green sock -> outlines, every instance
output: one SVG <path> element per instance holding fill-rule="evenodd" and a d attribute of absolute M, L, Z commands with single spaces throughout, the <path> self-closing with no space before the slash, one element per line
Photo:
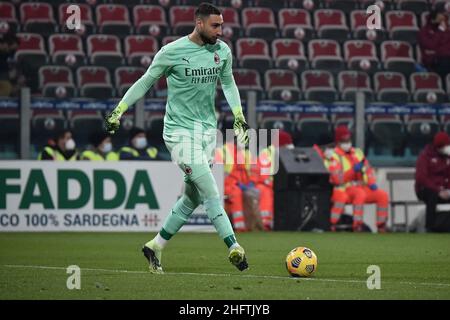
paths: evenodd
<path fill-rule="evenodd" d="M 204 206 L 206 210 L 208 216 L 211 221 L 215 227 L 219 235 L 225 242 L 228 248 L 232 246 L 236 241 L 232 227 L 231 223 L 219 199 L 214 197 L 213 199 L 209 199 L 204 201 Z"/>

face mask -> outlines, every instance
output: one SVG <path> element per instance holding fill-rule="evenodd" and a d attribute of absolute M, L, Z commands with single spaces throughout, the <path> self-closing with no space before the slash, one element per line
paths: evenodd
<path fill-rule="evenodd" d="M 325 154 L 326 159 L 331 159 L 333 155 L 334 151 L 334 150 L 329 148 L 324 151 L 324 156 Z"/>
<path fill-rule="evenodd" d="M 446 145 L 448 146 L 445 146 L 440 150 L 442 154 L 449 156 L 450 156 L 450 145 Z"/>
<path fill-rule="evenodd" d="M 147 139 L 144 137 L 138 137 L 140 138 L 136 138 L 135 141 L 134 146 L 135 144 L 135 148 L 140 149 L 144 149 L 147 145 Z"/>
<path fill-rule="evenodd" d="M 70 139 L 66 141 L 65 146 L 66 150 L 74 150 L 76 145 L 74 140 L 72 139 Z"/>
<path fill-rule="evenodd" d="M 352 145 L 352 143 L 351 142 L 347 142 L 345 143 L 341 143 L 340 146 L 343 151 L 347 152 L 351 149 Z"/>
<path fill-rule="evenodd" d="M 107 142 L 109 143 L 104 143 L 102 148 L 101 149 L 102 152 L 106 154 L 107 153 L 111 151 L 112 151 L 112 143 Z"/>

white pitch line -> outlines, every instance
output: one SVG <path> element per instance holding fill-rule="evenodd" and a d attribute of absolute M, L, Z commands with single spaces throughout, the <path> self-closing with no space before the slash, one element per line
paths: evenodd
<path fill-rule="evenodd" d="M 260 275 L 238 274 L 226 274 L 204 273 L 171 272 L 166 272 L 162 275 L 177 275 L 200 276 L 231 277 L 254 278 L 268 279 L 287 280 L 291 281 L 294 280 L 308 281 L 331 282 L 356 283 L 367 283 L 363 280 L 350 280 L 332 279 L 310 278 L 300 278 L 277 276 Z M 81 267 L 80 269 L 83 271 L 123 273 L 136 274 L 151 274 L 147 271 L 122 270 L 114 269 L 90 268 L 85 268 Z M 28 268 L 33 269 L 56 270 L 66 270 L 66 267 L 45 266 L 31 265 L 3 265 L 3 267 L 10 268 Z M 404 281 L 396 283 L 400 284 L 416 286 L 427 286 L 446 287 L 450 287 L 450 284 L 444 283 L 426 283 L 422 282 L 418 283 L 412 282 L 402 282 Z M 388 281 L 389 284 L 394 284 L 397 282 Z"/>

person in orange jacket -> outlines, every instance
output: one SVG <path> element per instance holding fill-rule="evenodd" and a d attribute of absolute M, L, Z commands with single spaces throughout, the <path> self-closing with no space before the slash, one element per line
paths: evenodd
<path fill-rule="evenodd" d="M 376 183 L 376 178 L 373 170 L 361 149 L 352 147 L 350 130 L 345 126 L 338 126 L 335 131 L 335 138 L 336 146 L 334 150 L 339 163 L 335 169 L 336 171 L 330 171 L 334 178 L 340 188 L 333 196 L 333 205 L 331 219 L 332 226 L 337 223 L 346 203 L 353 203 L 353 231 L 362 231 L 363 223 L 363 205 L 366 203 L 375 203 L 377 207 L 376 211 L 378 232 L 386 232 L 386 225 L 388 217 L 388 213 L 389 195 L 383 190 L 379 189 Z"/>

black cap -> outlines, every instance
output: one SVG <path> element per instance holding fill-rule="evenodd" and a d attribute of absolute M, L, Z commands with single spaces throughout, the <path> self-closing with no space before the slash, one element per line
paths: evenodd
<path fill-rule="evenodd" d="M 143 133 L 145 133 L 145 130 L 141 128 L 137 127 L 132 127 L 134 128 L 130 129 L 129 135 L 129 139 L 130 141 L 137 135 Z"/>

